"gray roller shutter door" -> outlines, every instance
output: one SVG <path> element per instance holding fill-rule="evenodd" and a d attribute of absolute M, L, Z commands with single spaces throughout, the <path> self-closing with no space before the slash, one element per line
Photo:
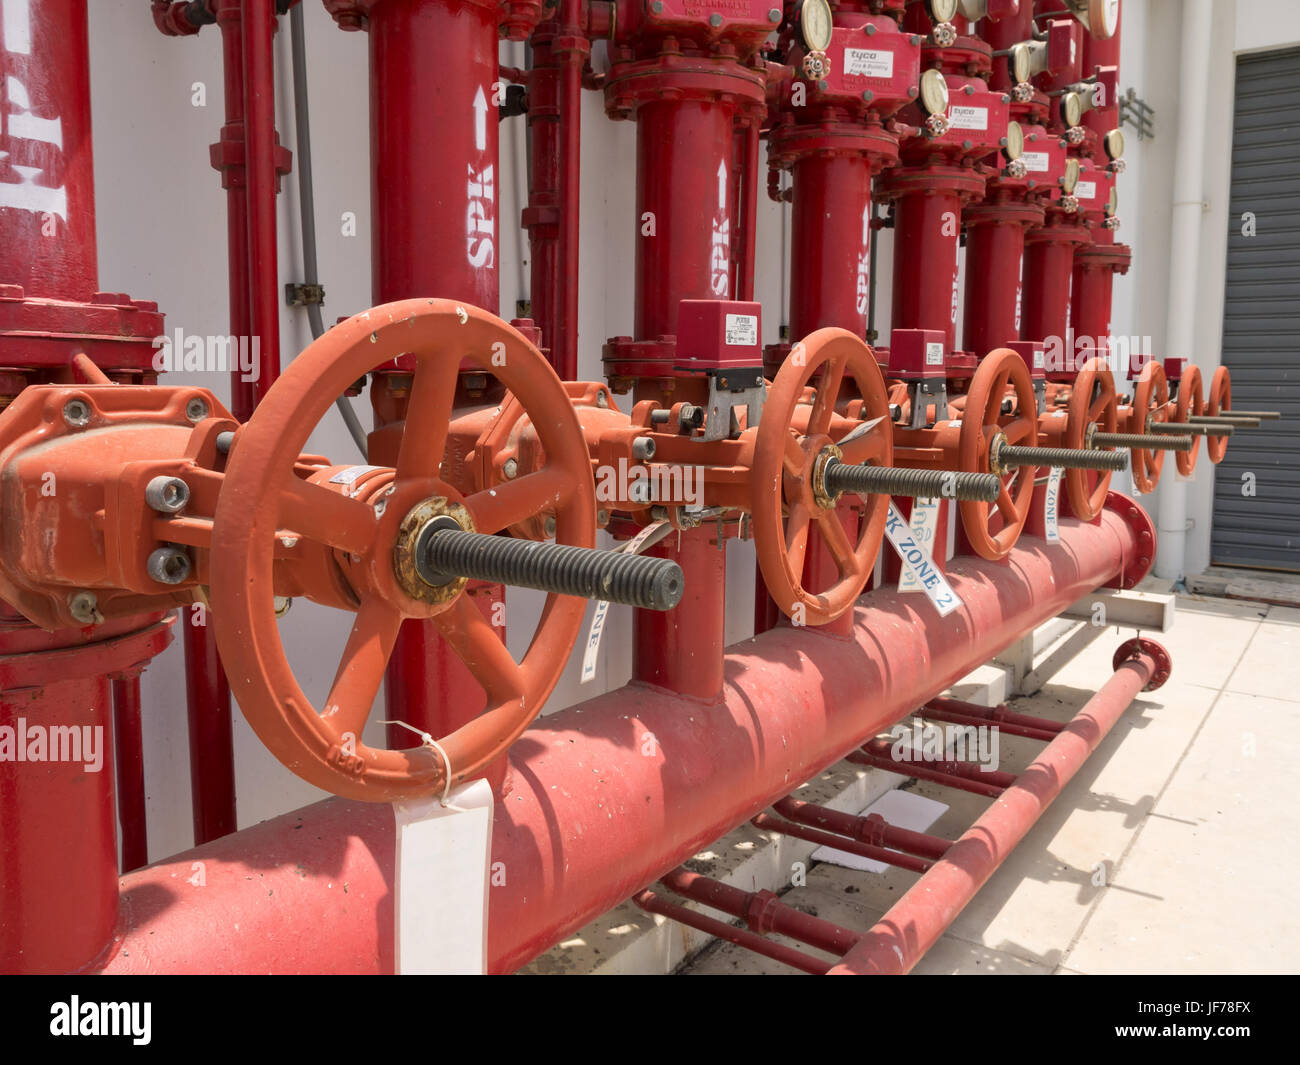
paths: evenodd
<path fill-rule="evenodd" d="M 1297 94 L 1300 90 L 1300 48 L 1240 57 L 1237 64 L 1223 350 L 1223 363 L 1230 368 L 1234 408 L 1282 411 L 1282 421 L 1264 422 L 1259 429 L 1239 430 L 1229 443 L 1225 460 L 1217 467 L 1211 559 L 1217 564 L 1300 571 L 1300 123 L 1297 119 Z M 1255 215 L 1256 236 L 1244 236 L 1242 229 L 1245 212 Z M 1245 474 L 1254 474 L 1255 496 L 1242 494 Z"/>

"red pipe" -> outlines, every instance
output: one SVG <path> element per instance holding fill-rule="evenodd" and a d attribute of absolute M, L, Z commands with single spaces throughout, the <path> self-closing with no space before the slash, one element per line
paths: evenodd
<path fill-rule="evenodd" d="M 931 703 L 919 712 L 921 716 L 935 720 L 970 727 L 990 727 L 988 720 L 981 717 L 962 714 L 943 709 Z M 1000 723 L 994 726 L 1011 735 L 1048 742 L 1056 735 L 1054 731 L 1006 723 Z"/>
<path fill-rule="evenodd" d="M 774 933 L 784 935 L 833 954 L 844 954 L 858 941 L 859 934 L 781 903 L 778 897 L 770 891 L 748 892 L 679 867 L 661 878 L 664 885 L 680 895 L 736 917 L 743 918 L 751 930 L 759 934 Z"/>
<path fill-rule="evenodd" d="M 831 972 L 835 975 L 906 973 L 919 961 L 1019 842 L 1101 742 L 1141 690 L 1147 689 L 1160 671 L 1159 656 L 1145 648 L 1123 664 L 1006 792 L 957 840 L 942 859 L 909 890 Z"/>
<path fill-rule="evenodd" d="M 795 821 L 787 821 L 765 814 L 758 814 L 750 821 L 755 827 L 832 848 L 922 874 L 929 868 L 930 863 L 913 855 L 881 847 L 832 832 L 826 831 Z"/>
<path fill-rule="evenodd" d="M 994 707 L 983 706 L 960 700 L 945 698 L 937 698 L 929 701 L 921 712 L 924 717 L 928 711 L 944 711 L 960 714 L 966 717 L 982 718 L 1000 725 L 1016 725 L 1042 732 L 1055 734 L 1063 730 L 1065 724 L 1045 718 L 1009 711 L 1004 703 Z"/>
<path fill-rule="evenodd" d="M 246 422 L 280 373 L 279 311 L 281 292 L 278 273 L 277 176 L 277 145 L 275 112 L 273 35 L 276 27 L 274 0 L 244 0 L 241 30 L 244 71 L 245 180 L 247 185 L 248 271 L 245 283 L 249 286 L 249 337 L 259 343 L 258 375 L 255 381 L 246 382 L 232 374 L 232 412 L 238 420 Z"/>
<path fill-rule="evenodd" d="M 896 329 L 943 329 L 945 333 L 945 350 L 951 353 L 955 348 L 955 316 L 962 196 L 944 188 L 943 167 L 932 178 L 934 187 L 900 196 L 895 207 L 895 258 L 892 297 L 891 328 Z"/>
<path fill-rule="evenodd" d="M 1020 280 L 1026 229 L 1043 223 L 1044 211 L 1040 205 L 1013 201 L 968 205 L 964 214 L 966 229 L 966 262 L 963 322 L 963 348 L 981 357 L 1020 338 L 1021 304 Z"/>
<path fill-rule="evenodd" d="M 121 835 L 121 871 L 127 872 L 147 865 L 147 833 L 140 680 L 138 673 L 112 679 L 112 700 L 118 819 Z"/>
<path fill-rule="evenodd" d="M 823 826 L 834 832 L 865 843 L 892 848 L 930 859 L 941 858 L 950 844 L 948 840 L 891 825 L 879 815 L 860 816 L 797 800 L 789 797 L 773 805 L 778 813 L 795 821 L 812 826 Z"/>
<path fill-rule="evenodd" d="M 195 842 L 198 846 L 237 830 L 233 737 L 233 719 L 228 681 L 219 658 L 213 633 L 210 626 L 193 624 L 192 607 L 183 611 L 182 638 L 186 662 L 186 684 L 192 816 Z"/>
<path fill-rule="evenodd" d="M 747 930 L 668 901 L 649 889 L 637 894 L 633 901 L 647 912 L 664 916 L 676 922 L 696 929 L 721 940 L 732 943 L 812 975 L 825 975 L 831 964 Z"/>
<path fill-rule="evenodd" d="M 1012 781 L 1005 779 L 1011 774 L 983 773 L 973 764 L 955 761 L 928 761 L 911 756 L 895 758 L 888 750 L 888 744 L 879 745 L 873 740 L 864 750 L 850 753 L 846 759 L 852 763 L 867 766 L 993 798 L 998 797 Z"/>
<path fill-rule="evenodd" d="M 801 338 L 827 325 L 845 328 L 864 338 L 868 327 L 867 276 L 861 267 L 869 255 L 872 161 L 865 152 L 827 152 L 802 155 L 793 165 L 793 194 L 791 214 L 791 246 L 794 256 L 790 270 L 790 329 L 792 338 Z"/>
<path fill-rule="evenodd" d="M 1026 536 L 1001 563 L 963 557 L 947 573 L 965 605 L 942 620 L 914 596 L 878 589 L 859 600 L 853 640 L 828 637 L 807 628 L 784 628 L 735 645 L 727 656 L 724 701 L 708 707 L 637 682 L 540 719 L 511 750 L 513 789 L 495 810 L 493 861 L 505 862 L 506 884 L 493 888 L 488 961 L 492 972 L 511 972 L 567 934 L 625 899 L 902 717 L 1097 586 L 1118 577 L 1130 582 L 1151 566 L 1140 513 L 1104 509 L 1096 525 L 1065 519 L 1057 545 Z M 391 972 L 393 825 L 391 809 L 331 800 L 241 832 L 125 877 L 122 951 L 107 964 L 107 971 Z M 198 860 L 206 861 L 207 886 L 175 905 L 177 879 Z M 227 934 L 236 919 L 241 936 Z"/>

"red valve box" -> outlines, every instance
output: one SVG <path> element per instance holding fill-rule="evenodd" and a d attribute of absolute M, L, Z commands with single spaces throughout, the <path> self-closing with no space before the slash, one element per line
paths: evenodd
<path fill-rule="evenodd" d="M 681 300 L 678 311 L 676 364 L 682 368 L 693 371 L 726 370 L 762 366 L 761 329 L 761 305 L 755 302 L 709 300 Z"/>
<path fill-rule="evenodd" d="M 889 371 L 891 376 L 904 380 L 914 380 L 930 378 L 944 378 L 946 374 L 946 360 L 945 333 L 941 330 L 905 329 L 895 329 L 890 332 Z"/>
<path fill-rule="evenodd" d="M 869 18 L 862 15 L 864 22 L 860 26 L 835 26 L 827 52 L 830 68 L 820 85 L 810 85 L 810 98 L 817 100 L 842 100 L 888 113 L 908 103 L 919 78 L 921 51 L 919 37 L 899 30 L 893 20 L 886 17 Z"/>
<path fill-rule="evenodd" d="M 1009 341 L 1005 346 L 1017 353 L 1025 363 L 1029 370 L 1032 378 L 1036 380 L 1045 380 L 1045 347 L 1042 342 L 1032 341 Z"/>

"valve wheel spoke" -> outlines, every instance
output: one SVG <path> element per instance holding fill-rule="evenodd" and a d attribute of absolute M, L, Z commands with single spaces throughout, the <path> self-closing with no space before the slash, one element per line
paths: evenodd
<path fill-rule="evenodd" d="M 786 523 L 787 554 L 790 562 L 791 571 L 798 577 L 802 574 L 806 554 L 811 515 L 810 509 L 801 500 L 791 507 Z"/>
<path fill-rule="evenodd" d="M 1009 490 L 1009 485 L 1005 482 L 1001 487 L 996 504 L 997 511 L 1008 525 L 1016 523 L 1020 518 Z"/>
<path fill-rule="evenodd" d="M 842 357 L 829 359 L 823 369 L 822 378 L 817 387 L 817 396 L 808 422 L 808 434 L 820 436 L 828 432 L 848 360 Z"/>
<path fill-rule="evenodd" d="M 441 465 L 448 430 L 452 417 L 460 360 L 439 351 L 418 358 L 407 409 L 408 413 L 397 460 L 397 482 L 415 479 L 429 479 L 437 476 Z"/>
<path fill-rule="evenodd" d="M 1023 440 L 1031 436 L 1036 428 L 1036 422 L 1023 414 L 1001 429 L 1009 445 L 1017 445 Z"/>
<path fill-rule="evenodd" d="M 278 525 L 309 539 L 357 555 L 364 554 L 373 544 L 377 522 L 375 510 L 369 503 L 294 476 L 280 493 Z"/>
<path fill-rule="evenodd" d="M 484 616 L 470 596 L 461 594 L 447 610 L 435 616 L 433 620 L 440 633 L 487 693 L 489 704 L 511 702 L 523 697 L 527 689 L 527 680 L 524 670 L 507 649 L 498 632 Z"/>
<path fill-rule="evenodd" d="M 861 465 L 868 462 L 880 464 L 885 455 L 888 442 L 884 435 L 890 431 L 884 422 L 861 436 L 840 445 L 842 456 L 841 462 L 851 465 Z"/>
<path fill-rule="evenodd" d="M 838 568 L 840 577 L 844 577 L 856 571 L 860 567 L 855 552 L 855 545 L 852 544 L 836 510 L 830 509 L 819 514 L 817 525 L 821 538 Z"/>
<path fill-rule="evenodd" d="M 495 533 L 527 520 L 547 509 L 557 510 L 566 504 L 574 492 L 574 479 L 558 468 L 549 465 L 511 481 L 478 491 L 465 499 L 465 504 L 471 515 L 477 532 L 488 534 Z"/>
<path fill-rule="evenodd" d="M 362 733 L 381 685 L 403 618 L 395 606 L 378 596 L 370 596 L 363 601 L 357 614 L 321 716 L 327 721 L 341 740 L 350 732 L 355 745 L 360 745 Z"/>
<path fill-rule="evenodd" d="M 800 437 L 793 430 L 789 430 L 786 435 L 783 457 L 783 467 L 786 473 L 794 477 L 802 476 L 807 460 L 807 455 L 802 445 Z"/>

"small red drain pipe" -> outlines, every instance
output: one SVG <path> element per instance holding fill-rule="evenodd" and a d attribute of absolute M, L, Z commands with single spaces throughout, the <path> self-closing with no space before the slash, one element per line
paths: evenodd
<path fill-rule="evenodd" d="M 942 860 L 924 875 L 831 971 L 831 975 L 905 974 L 930 948 L 1064 788 L 1141 691 L 1158 689 L 1169 676 L 1170 664 L 1167 652 L 1153 640 L 1130 640 L 1116 653 L 1116 672 L 1018 778 L 949 849 Z"/>

